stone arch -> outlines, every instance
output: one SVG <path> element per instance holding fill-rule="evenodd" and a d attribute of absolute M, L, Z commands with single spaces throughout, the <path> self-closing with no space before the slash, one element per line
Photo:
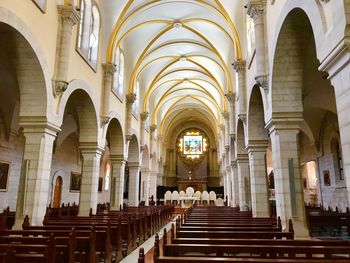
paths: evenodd
<path fill-rule="evenodd" d="M 124 157 L 124 144 L 125 146 L 122 127 L 118 119 L 114 118 L 109 122 L 108 127 L 106 130 L 106 138 L 107 144 L 109 148 L 110 154 L 111 156 L 115 156 Z"/>
<path fill-rule="evenodd" d="M 245 143 L 245 130 L 244 126 L 243 121 L 239 119 L 237 123 L 236 142 L 236 157 L 237 159 L 238 155 L 247 154 Z"/>
<path fill-rule="evenodd" d="M 25 122 L 29 117 L 41 117 L 45 119 L 51 119 L 52 116 L 50 112 L 53 98 L 52 91 L 51 77 L 49 73 L 49 69 L 43 53 L 37 41 L 31 31 L 25 23 L 14 14 L 6 8 L 0 7 L 0 13 L 2 14 L 0 18 L 0 25 L 2 36 L 1 46 L 3 51 L 7 50 L 6 52 L 9 59 L 13 65 L 13 69 L 17 75 L 20 98 L 20 110 L 21 122 Z"/>
<path fill-rule="evenodd" d="M 261 92 L 259 87 L 254 86 L 250 97 L 248 108 L 247 131 L 247 135 L 249 142 L 253 140 L 268 140 L 268 133 L 266 128 L 265 130 L 264 111 L 263 101 L 262 97 Z"/>
<path fill-rule="evenodd" d="M 314 33 L 316 48 L 318 57 L 324 57 L 327 53 L 321 54 L 321 52 L 327 52 L 320 47 L 325 46 L 327 42 L 330 47 L 329 39 L 325 38 L 325 33 L 328 31 L 326 21 L 322 10 L 316 2 L 311 3 L 306 1 L 300 0 L 295 0 L 293 1 L 286 1 L 282 9 L 281 10 L 280 15 L 277 21 L 275 29 L 276 34 L 273 38 L 271 47 L 273 48 L 272 52 L 269 52 L 271 57 L 270 61 L 272 61 L 275 54 L 276 49 L 279 38 L 279 34 L 281 31 L 287 17 L 292 11 L 297 9 L 302 10 L 309 20 L 312 30 Z"/>
<path fill-rule="evenodd" d="M 279 32 L 278 40 L 276 42 L 273 66 L 271 98 L 272 106 L 272 115 L 281 114 L 286 114 L 298 117 L 301 117 L 303 109 L 302 100 L 302 89 L 303 83 L 302 74 L 303 60 L 302 62 L 303 53 L 302 53 L 309 37 L 314 37 L 312 33 L 310 36 L 304 27 L 309 28 L 310 30 L 311 25 L 306 13 L 300 8 L 293 9 L 287 16 Z M 286 103 L 287 99 L 291 103 Z"/>
<path fill-rule="evenodd" d="M 80 147 L 84 143 L 96 146 L 99 144 L 98 136 L 99 132 L 98 117 L 94 102 L 90 96 L 85 90 L 81 89 L 75 89 L 70 95 L 66 102 L 64 111 L 66 114 L 69 110 L 75 118 L 78 125 Z"/>
<path fill-rule="evenodd" d="M 131 137 L 131 138 L 128 145 L 128 163 L 134 163 L 138 165 L 139 165 L 140 161 L 140 149 L 138 140 L 135 134 L 134 133 Z"/>

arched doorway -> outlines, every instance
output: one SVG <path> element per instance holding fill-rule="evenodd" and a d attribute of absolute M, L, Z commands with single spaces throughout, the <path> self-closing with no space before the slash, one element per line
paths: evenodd
<path fill-rule="evenodd" d="M 56 182 L 54 188 L 53 200 L 53 204 L 52 207 L 54 208 L 58 208 L 60 207 L 61 199 L 62 189 L 63 181 L 61 176 L 59 176 L 56 178 Z"/>

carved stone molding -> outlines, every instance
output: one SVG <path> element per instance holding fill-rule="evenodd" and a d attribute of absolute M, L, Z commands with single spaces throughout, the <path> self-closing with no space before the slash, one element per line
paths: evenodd
<path fill-rule="evenodd" d="M 148 118 L 149 114 L 149 112 L 143 112 L 141 113 L 140 114 L 141 120 L 144 121 Z"/>
<path fill-rule="evenodd" d="M 241 73 L 245 71 L 246 62 L 243 60 L 238 59 L 240 60 L 235 60 L 232 64 L 232 65 L 234 69 L 237 73 Z"/>
<path fill-rule="evenodd" d="M 227 93 L 225 94 L 227 95 L 225 95 L 228 101 L 231 103 L 235 102 L 235 96 L 236 98 L 235 93 L 231 92 Z"/>
<path fill-rule="evenodd" d="M 126 97 L 127 103 L 132 105 L 136 100 L 137 96 L 136 93 L 130 93 L 126 95 Z"/>
<path fill-rule="evenodd" d="M 266 5 L 265 1 L 256 0 L 252 0 L 248 2 L 247 7 L 247 14 L 253 19 L 255 24 L 256 24 L 257 20 L 258 20 L 263 17 L 265 10 L 265 5 Z"/>
<path fill-rule="evenodd" d="M 267 94 L 269 90 L 268 83 L 268 76 L 266 75 L 262 75 L 260 76 L 256 76 L 255 79 L 258 86 L 264 89 L 264 90 Z"/>
<path fill-rule="evenodd" d="M 69 83 L 67 81 L 59 80 L 55 80 L 53 84 L 54 86 L 54 93 L 55 97 L 57 97 L 61 95 L 67 88 Z"/>
<path fill-rule="evenodd" d="M 108 116 L 104 117 L 101 117 L 101 127 L 102 127 L 108 124 L 109 123 L 111 118 Z"/>
<path fill-rule="evenodd" d="M 71 5 L 59 5 L 58 8 L 59 15 L 63 25 L 73 26 L 78 23 L 79 19 L 80 21 L 80 16 L 76 9 Z"/>
<path fill-rule="evenodd" d="M 114 64 L 110 63 L 106 63 L 102 64 L 102 65 L 105 78 L 106 77 L 113 77 L 113 76 L 116 71 L 116 66 Z"/>
<path fill-rule="evenodd" d="M 153 132 L 157 129 L 157 125 L 155 124 L 154 124 L 150 126 L 150 131 Z"/>

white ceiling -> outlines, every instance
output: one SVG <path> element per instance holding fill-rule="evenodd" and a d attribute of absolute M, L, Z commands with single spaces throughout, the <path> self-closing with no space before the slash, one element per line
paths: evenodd
<path fill-rule="evenodd" d="M 104 0 L 104 13 L 106 24 L 104 28 L 105 36 L 109 45 L 104 48 L 107 52 L 107 61 L 112 58 L 113 49 L 119 44 L 126 56 L 127 89 L 130 94 L 137 79 L 140 83 L 141 93 L 141 112 L 149 111 L 152 124 L 156 124 L 162 128 L 165 123 L 168 127 L 173 119 L 177 119 L 173 112 L 181 111 L 182 115 L 187 113 L 190 118 L 192 109 L 204 113 L 194 115 L 198 120 L 202 115 L 204 119 L 212 121 L 212 128 L 217 130 L 219 125 L 222 121 L 221 113 L 227 110 L 227 102 L 224 96 L 227 92 L 235 92 L 235 75 L 231 65 L 235 58 L 241 58 L 241 49 L 236 30 L 241 33 L 244 22 L 244 15 L 243 0 Z"/>

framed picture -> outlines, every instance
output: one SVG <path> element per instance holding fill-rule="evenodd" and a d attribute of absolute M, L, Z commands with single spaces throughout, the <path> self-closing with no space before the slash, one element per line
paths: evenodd
<path fill-rule="evenodd" d="M 0 191 L 7 191 L 8 177 L 9 177 L 10 163 L 2 162 L 0 162 Z"/>
<path fill-rule="evenodd" d="M 103 178 L 101 177 L 99 177 L 98 184 L 98 192 L 102 192 L 103 180 Z"/>
<path fill-rule="evenodd" d="M 46 12 L 46 8 L 47 0 L 32 0 L 40 10 L 40 11 L 44 13 Z"/>
<path fill-rule="evenodd" d="M 81 187 L 81 178 L 82 178 L 81 174 L 72 172 L 71 174 L 70 187 L 70 191 L 73 192 L 79 192 Z"/>
<path fill-rule="evenodd" d="M 330 177 L 329 170 L 324 170 L 323 172 L 324 186 L 331 186 L 331 182 Z"/>

